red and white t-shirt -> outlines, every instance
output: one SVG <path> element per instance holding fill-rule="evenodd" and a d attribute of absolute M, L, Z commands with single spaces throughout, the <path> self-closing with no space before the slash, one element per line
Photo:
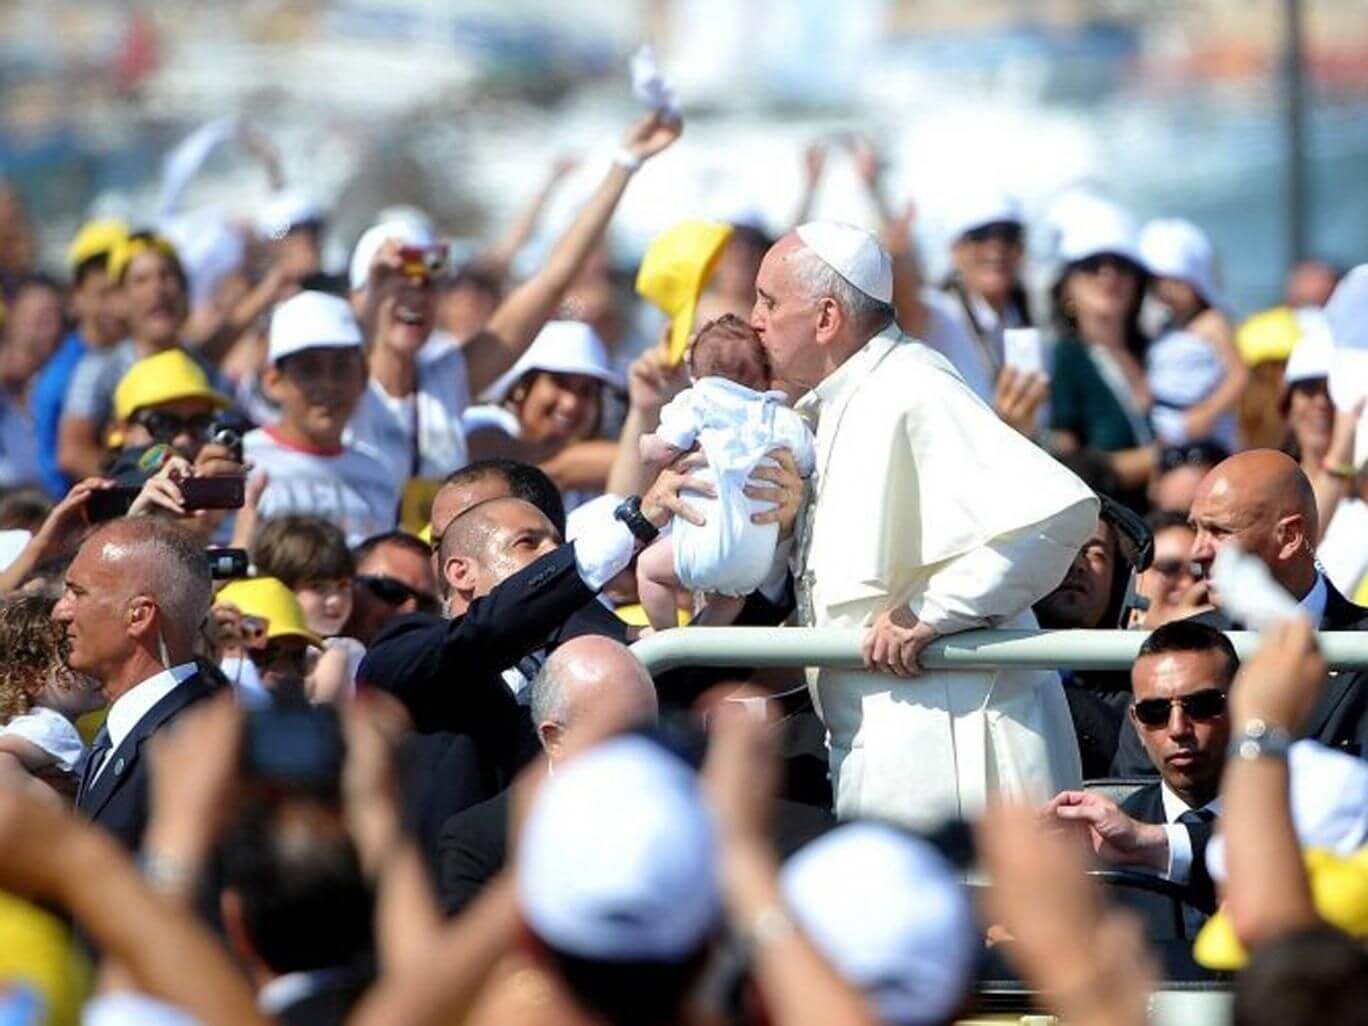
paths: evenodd
<path fill-rule="evenodd" d="M 244 457 L 257 470 L 265 470 L 269 479 L 257 510 L 262 518 L 294 513 L 322 516 L 339 526 L 353 546 L 374 535 L 392 530 L 396 527 L 400 496 L 394 472 L 366 449 L 352 444 L 333 451 L 309 449 L 284 441 L 271 427 L 253 430 L 244 436 Z"/>

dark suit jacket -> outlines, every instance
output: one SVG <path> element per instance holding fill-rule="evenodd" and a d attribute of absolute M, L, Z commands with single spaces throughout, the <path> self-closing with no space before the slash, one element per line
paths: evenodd
<path fill-rule="evenodd" d="M 149 816 L 149 769 L 143 746 L 155 732 L 170 723 L 187 708 L 211 696 L 215 689 L 200 673 L 195 673 L 173 689 L 146 713 L 118 747 L 107 754 L 102 768 L 89 791 L 78 794 L 77 809 L 114 836 L 131 852 L 138 851 Z"/>
<path fill-rule="evenodd" d="M 459 812 L 448 820 L 442 831 L 439 846 L 439 888 L 442 905 L 449 916 L 461 912 L 503 867 L 507 857 L 509 791 L 503 791 L 492 798 Z M 776 804 L 773 830 L 775 846 L 781 858 L 786 858 L 809 841 L 835 827 L 836 819 L 826 810 L 781 799 Z"/>
<path fill-rule="evenodd" d="M 319 989 L 280 1009 L 276 1015 L 276 1020 L 284 1026 L 343 1026 L 352 1009 L 364 994 L 370 981 L 359 973 L 329 982 Z"/>
<path fill-rule="evenodd" d="M 1187 903 L 1210 915 L 1215 911 L 1217 903 L 1214 884 L 1206 867 L 1206 850 L 1213 832 L 1213 823 L 1183 824 L 1189 835 L 1193 857 L 1189 881 L 1184 887 Z M 1163 806 L 1160 783 L 1153 783 L 1135 792 L 1121 806 L 1122 810 L 1134 819 L 1147 824 L 1162 824 L 1168 822 Z"/>
<path fill-rule="evenodd" d="M 1330 671 L 1321 695 L 1298 733 L 1298 737 L 1313 739 L 1345 753 L 1360 757 L 1368 756 L 1368 671 Z M 1326 577 L 1327 594 L 1326 605 L 1319 627 L 1321 631 L 1368 631 L 1368 608 L 1357 606 L 1342 595 Z M 1157 771 L 1150 762 L 1128 717 L 1123 725 L 1118 753 L 1112 769 L 1114 776 L 1156 776 Z M 1190 618 L 1220 630 L 1242 629 L 1218 611 L 1208 611 Z"/>

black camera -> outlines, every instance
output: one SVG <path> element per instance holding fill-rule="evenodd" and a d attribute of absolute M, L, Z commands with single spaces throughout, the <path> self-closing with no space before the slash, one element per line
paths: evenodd
<path fill-rule="evenodd" d="M 211 424 L 208 437 L 208 444 L 222 446 L 228 450 L 233 461 L 239 463 L 244 462 L 243 445 L 243 436 L 254 427 L 252 422 L 241 413 L 232 409 L 227 409 L 218 414 Z"/>

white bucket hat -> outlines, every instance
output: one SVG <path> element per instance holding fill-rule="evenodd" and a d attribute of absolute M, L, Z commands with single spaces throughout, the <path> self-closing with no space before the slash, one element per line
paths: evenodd
<path fill-rule="evenodd" d="M 1190 286 L 1211 306 L 1221 307 L 1225 305 L 1216 281 L 1216 262 L 1214 249 L 1208 237 L 1200 228 L 1188 221 L 1176 218 L 1166 218 L 1149 221 L 1140 233 L 1139 250 L 1145 265 L 1153 275 L 1181 280 Z"/>
<path fill-rule="evenodd" d="M 960 240 L 969 232 L 991 224 L 1010 223 L 1024 226 L 1025 218 L 1019 201 L 1014 197 L 998 189 L 967 190 L 960 194 L 952 205 L 950 216 L 947 222 L 948 236 L 952 243 Z"/>
<path fill-rule="evenodd" d="M 591 376 L 619 390 L 625 386 L 622 379 L 609 365 L 606 347 L 601 339 L 588 323 L 577 321 L 560 320 L 547 322 L 533 342 L 513 366 L 491 385 L 481 396 L 482 401 L 496 404 L 503 401 L 523 376 L 534 371 Z"/>
<path fill-rule="evenodd" d="M 561 767 L 547 780 L 528 817 L 517 855 L 517 888 L 523 917 L 536 935 L 553 948 L 574 956 L 602 961 L 679 961 L 691 956 L 719 925 L 721 912 L 712 818 L 701 797 L 695 774 L 684 762 L 646 737 L 628 735 L 609 740 Z"/>
<path fill-rule="evenodd" d="M 1098 197 L 1076 196 L 1062 210 L 1057 212 L 1054 226 L 1057 236 L 1056 257 L 1065 266 L 1099 255 L 1112 254 L 1124 257 L 1142 269 L 1147 268 L 1138 246 L 1136 228 L 1132 219 L 1120 206 Z"/>
<path fill-rule="evenodd" d="M 968 991 L 978 948 L 978 936 L 968 898 L 948 862 L 928 843 L 887 824 L 863 822 L 842 826 L 805 846 L 783 866 L 780 883 L 785 902 L 806 933 L 843 976 L 866 993 L 883 1022 L 905 1024 L 948 1022 Z"/>
<path fill-rule="evenodd" d="M 295 228 L 301 225 L 322 221 L 326 215 L 324 209 L 310 193 L 298 188 L 288 188 L 274 194 L 261 210 L 256 220 L 257 231 L 263 238 L 270 239 L 282 238 Z"/>

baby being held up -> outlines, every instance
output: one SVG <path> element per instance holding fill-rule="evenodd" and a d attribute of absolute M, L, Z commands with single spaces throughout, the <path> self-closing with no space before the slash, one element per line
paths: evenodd
<path fill-rule="evenodd" d="M 666 465 L 698 446 L 708 465 L 693 475 L 716 485 L 715 499 L 692 493 L 685 496 L 706 521 L 699 527 L 677 516 L 663 535 L 640 555 L 637 567 L 640 601 L 654 629 L 677 626 L 676 591 L 679 587 L 726 598 L 709 600 L 722 622 L 729 622 L 745 596 L 758 589 L 771 572 L 778 538 L 778 524 L 753 524 L 752 515 L 772 507 L 745 495 L 746 481 L 773 449 L 788 448 L 803 478 L 810 477 L 815 464 L 814 439 L 799 415 L 787 405 L 785 394 L 772 390 L 768 357 L 759 337 L 745 322 L 730 313 L 707 323 L 696 333 L 686 358 L 693 383 L 662 409 L 658 431 L 641 439 L 641 458 L 649 464 Z"/>

